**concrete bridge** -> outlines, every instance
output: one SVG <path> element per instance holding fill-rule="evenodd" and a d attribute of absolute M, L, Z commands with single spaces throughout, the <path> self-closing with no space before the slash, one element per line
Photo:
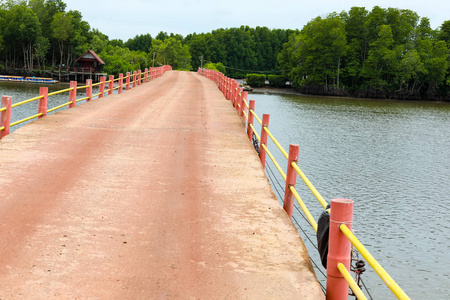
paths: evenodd
<path fill-rule="evenodd" d="M 324 299 L 323 295 L 298 232 L 272 192 L 257 155 L 247 137 L 242 120 L 213 82 L 195 73 L 169 71 L 163 76 L 120 95 L 111 95 L 35 121 L 0 140 L 0 299 L 302 299 Z"/>

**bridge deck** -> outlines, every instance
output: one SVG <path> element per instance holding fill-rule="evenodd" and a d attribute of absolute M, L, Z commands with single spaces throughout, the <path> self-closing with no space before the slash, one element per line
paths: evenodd
<path fill-rule="evenodd" d="M 295 229 L 273 195 L 256 155 L 244 132 L 242 121 L 214 83 L 194 73 L 168 72 L 162 77 L 124 93 L 93 101 L 36 121 L 21 128 L 0 141 L 0 298 L 46 299 L 50 298 L 129 299 L 181 298 L 189 299 L 322 299 L 323 295 L 314 275 L 304 246 Z"/>

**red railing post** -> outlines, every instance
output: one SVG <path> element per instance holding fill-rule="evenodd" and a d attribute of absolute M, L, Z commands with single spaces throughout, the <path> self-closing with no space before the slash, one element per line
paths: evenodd
<path fill-rule="evenodd" d="M 137 79 L 136 81 L 137 73 L 135 70 L 133 73 L 133 88 L 135 88 L 137 84 Z"/>
<path fill-rule="evenodd" d="M 141 70 L 138 70 L 137 75 L 138 78 L 137 83 L 138 86 L 142 84 L 141 83 L 142 74 Z"/>
<path fill-rule="evenodd" d="M 93 100 L 93 88 L 92 79 L 87 79 L 86 82 L 87 87 L 86 90 L 86 97 L 88 97 L 87 101 L 89 101 Z"/>
<path fill-rule="evenodd" d="M 4 127 L 4 129 L 0 131 L 0 139 L 4 137 L 10 133 L 11 114 L 12 104 L 12 97 L 10 96 L 2 96 L 2 106 L 0 107 L 5 107 L 6 109 L 7 110 L 1 112 L 0 119 L 0 127 Z"/>
<path fill-rule="evenodd" d="M 249 103 L 248 121 L 248 123 L 247 132 L 249 140 L 252 141 L 253 137 L 253 130 L 250 125 L 252 125 L 253 127 L 254 121 L 254 115 L 250 112 L 255 110 L 255 100 L 250 100 Z"/>
<path fill-rule="evenodd" d="M 344 234 L 340 231 L 339 226 L 344 223 L 351 231 L 352 229 L 353 201 L 348 199 L 332 199 L 331 202 L 330 224 L 329 231 L 329 244 L 327 260 L 327 279 L 326 290 L 327 300 L 333 300 L 348 299 L 348 291 L 349 287 L 347 282 L 337 268 L 337 264 L 340 262 L 350 271 L 351 247 L 351 243 Z"/>
<path fill-rule="evenodd" d="M 269 126 L 270 115 L 268 114 L 263 114 L 261 131 L 260 140 L 261 138 L 260 144 L 261 144 L 260 148 L 259 155 L 263 168 L 264 169 L 265 169 L 266 159 L 266 152 L 262 145 L 265 145 L 267 148 L 268 135 L 264 128 Z"/>
<path fill-rule="evenodd" d="M 122 94 L 123 90 L 123 73 L 120 73 L 119 76 L 119 88 L 118 93 L 121 94 Z"/>
<path fill-rule="evenodd" d="M 294 205 L 294 196 L 290 190 L 290 187 L 293 186 L 295 187 L 297 177 L 297 173 L 291 164 L 293 162 L 297 163 L 298 161 L 299 149 L 299 145 L 293 144 L 289 144 L 289 150 L 288 163 L 286 175 L 286 184 L 285 189 L 284 204 L 283 208 L 287 213 L 291 220 L 292 220 L 293 209 Z"/>
<path fill-rule="evenodd" d="M 233 105 L 237 110 L 239 109 L 236 96 L 236 85 L 235 80 L 232 81 L 231 90 L 231 100 L 233 104 Z"/>
<path fill-rule="evenodd" d="M 239 87 L 236 93 L 237 103 L 239 104 L 238 107 L 238 114 L 242 117 L 243 117 L 243 113 L 242 96 L 242 92 L 240 88 Z"/>
<path fill-rule="evenodd" d="M 42 113 L 42 115 L 37 118 L 42 118 L 46 116 L 47 115 L 48 91 L 48 87 L 40 87 L 39 94 L 41 96 L 43 96 L 43 98 L 39 99 L 39 106 L 38 113 Z"/>
<path fill-rule="evenodd" d="M 76 106 L 77 87 L 77 81 L 70 81 L 70 88 L 74 88 L 69 92 L 69 102 L 71 102 L 71 104 L 69 104 L 69 108 L 72 108 Z"/>
<path fill-rule="evenodd" d="M 108 95 L 109 95 L 113 94 L 114 84 L 114 77 L 115 76 L 111 75 L 109 77 L 109 85 L 108 90 L 109 88 Z"/>
<path fill-rule="evenodd" d="M 127 92 L 130 88 L 130 78 L 131 74 L 132 73 L 128 72 L 126 74 L 127 78 L 126 76 L 126 90 Z"/>
<path fill-rule="evenodd" d="M 104 96 L 105 86 L 106 77 L 100 77 L 100 81 L 101 83 L 99 87 L 99 94 L 98 98 L 102 98 Z"/>
<path fill-rule="evenodd" d="M 144 83 L 147 83 L 148 81 L 148 68 L 145 68 L 144 79 Z"/>

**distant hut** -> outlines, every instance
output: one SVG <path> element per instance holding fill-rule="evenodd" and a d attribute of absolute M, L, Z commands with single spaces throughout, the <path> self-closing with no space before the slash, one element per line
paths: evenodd
<path fill-rule="evenodd" d="M 81 66 L 81 72 L 87 72 L 92 73 L 92 72 L 96 73 L 100 73 L 102 69 L 102 65 L 104 65 L 105 64 L 101 58 L 92 50 L 89 50 L 79 58 L 75 62 Z"/>

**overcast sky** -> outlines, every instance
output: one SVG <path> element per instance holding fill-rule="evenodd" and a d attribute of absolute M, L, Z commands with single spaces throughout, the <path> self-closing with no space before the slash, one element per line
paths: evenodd
<path fill-rule="evenodd" d="M 450 0 L 398 0 L 394 1 L 382 0 L 375 1 L 367 0 L 311 0 L 307 1 L 297 0 L 242 0 L 238 1 L 234 0 L 167 0 L 163 1 L 149 0 L 64 0 L 67 5 L 67 10 L 77 10 L 81 12 L 85 21 L 89 22 L 92 28 L 97 28 L 111 39 L 121 39 L 125 41 L 139 34 L 150 33 L 153 38 L 161 31 L 169 33 L 178 33 L 184 36 L 190 33 L 205 33 L 220 28 L 240 27 L 242 25 L 247 25 L 251 27 L 265 26 L 271 29 L 301 29 L 309 21 L 318 16 L 324 16 L 333 12 L 349 11 L 352 6 L 366 7 L 369 11 L 376 5 L 385 8 L 391 7 L 414 10 L 421 17 L 428 17 L 434 30 L 446 20 L 450 20 Z"/>

